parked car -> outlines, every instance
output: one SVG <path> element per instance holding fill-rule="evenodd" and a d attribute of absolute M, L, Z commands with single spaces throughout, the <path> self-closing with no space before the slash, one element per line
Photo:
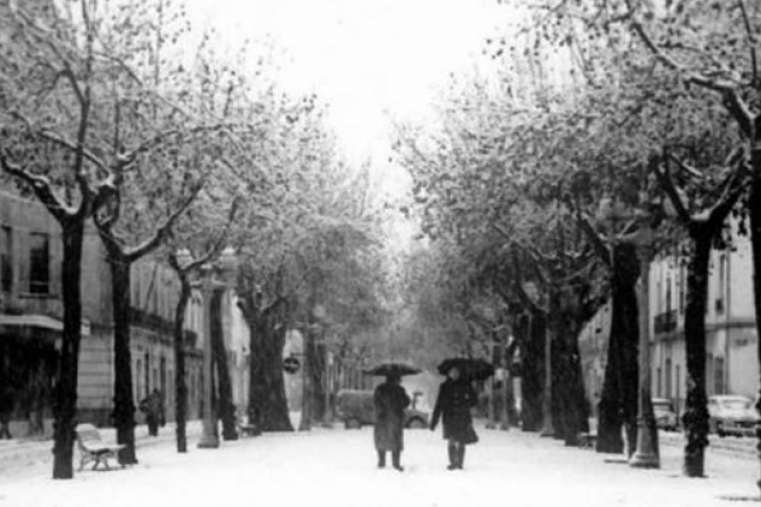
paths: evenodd
<path fill-rule="evenodd" d="M 652 402 L 655 420 L 658 428 L 667 431 L 677 431 L 679 424 L 677 415 L 673 409 L 673 405 L 671 400 L 664 398 L 653 398 Z"/>
<path fill-rule="evenodd" d="M 338 392 L 336 400 L 336 408 L 338 417 L 342 420 L 347 429 L 360 428 L 364 425 L 371 425 L 375 423 L 374 396 L 374 392 L 367 390 L 353 390 L 345 389 Z M 404 411 L 404 424 L 406 428 L 411 428 L 418 429 L 427 428 L 429 417 L 428 413 L 420 410 L 409 407 Z"/>
<path fill-rule="evenodd" d="M 708 398 L 708 409 L 710 417 L 709 422 L 709 428 L 711 432 L 716 434 L 721 437 L 726 435 L 747 436 L 753 436 L 758 416 L 755 410 L 753 400 L 745 396 L 735 395 L 715 395 Z"/>

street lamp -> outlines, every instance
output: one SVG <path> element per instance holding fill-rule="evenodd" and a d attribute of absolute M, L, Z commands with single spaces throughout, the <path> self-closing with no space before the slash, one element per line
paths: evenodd
<path fill-rule="evenodd" d="M 322 304 L 316 304 L 313 310 L 313 315 L 316 321 L 313 328 L 319 333 L 319 337 L 315 341 L 316 349 L 322 348 L 323 362 L 322 378 L 323 382 L 324 411 L 323 416 L 322 426 L 328 428 L 332 427 L 333 417 L 331 403 L 331 393 L 332 389 L 331 382 L 331 371 L 333 360 L 328 344 L 326 326 L 327 311 Z"/>
<path fill-rule="evenodd" d="M 203 430 L 201 438 L 198 444 L 198 448 L 219 448 L 219 439 L 217 429 L 216 410 L 212 403 L 213 393 L 213 354 L 211 324 L 211 301 L 214 290 L 230 288 L 234 283 L 237 266 L 237 259 L 233 248 L 229 247 L 224 249 L 216 263 L 206 262 L 190 273 L 193 287 L 200 287 L 203 301 L 203 334 L 204 338 L 203 361 L 203 399 L 205 407 L 203 421 Z M 177 253 L 178 264 L 181 268 L 189 265 L 192 261 L 192 256 L 189 250 L 183 249 Z"/>
<path fill-rule="evenodd" d="M 657 430 L 655 424 L 651 395 L 650 340 L 649 326 L 650 322 L 649 307 L 649 278 L 653 244 L 652 214 L 648 208 L 650 202 L 645 193 L 640 193 L 640 207 L 632 210 L 625 203 L 608 198 L 602 198 L 598 211 L 598 220 L 612 224 L 619 221 L 633 219 L 637 221 L 639 226 L 634 239 L 640 264 L 641 281 L 638 302 L 639 324 L 639 375 L 637 431 L 636 449 L 629 462 L 632 467 L 643 468 L 659 468 L 660 462 L 657 450 Z"/>
<path fill-rule="evenodd" d="M 488 402 L 488 421 L 486 425 L 487 429 L 493 429 L 497 427 L 497 403 L 496 394 L 498 385 L 496 378 L 499 370 L 497 369 L 494 376 L 491 377 L 485 386 L 487 390 Z M 498 343 L 495 338 L 496 334 L 494 326 L 489 334 L 489 340 L 487 343 L 490 360 L 495 367 L 498 368 L 497 360 L 498 348 Z M 493 308 L 486 306 L 482 311 L 484 318 L 491 323 L 495 320 L 495 313 Z"/>
<path fill-rule="evenodd" d="M 325 382 L 324 397 L 325 408 L 324 415 L 323 426 L 327 428 L 332 428 L 333 424 L 333 408 L 331 403 L 333 390 L 333 379 L 334 375 L 333 368 L 333 364 L 334 360 L 332 352 L 328 349 L 327 341 L 323 337 L 323 342 L 325 350 L 324 384 Z"/>

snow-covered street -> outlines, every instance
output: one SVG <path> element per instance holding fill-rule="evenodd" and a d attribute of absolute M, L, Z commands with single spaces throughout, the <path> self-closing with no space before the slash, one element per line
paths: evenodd
<path fill-rule="evenodd" d="M 5 476 L 0 483 L 0 505 L 12 507 L 53 507 L 191 505 L 258 505 L 356 507 L 394 506 L 437 507 L 476 505 L 569 506 L 692 506 L 727 505 L 730 500 L 758 500 L 755 479 L 759 464 L 751 458 L 709 452 L 707 463 L 708 479 L 685 479 L 679 472 L 681 449 L 673 445 L 663 445 L 661 470 L 635 470 L 616 457 L 607 457 L 588 450 L 564 448 L 562 443 L 517 431 L 504 432 L 480 428 L 481 443 L 469 447 L 464 471 L 446 471 L 446 448 L 439 431 L 406 430 L 406 447 L 402 460 L 406 472 L 376 468 L 371 429 L 348 430 L 318 428 L 309 433 L 275 434 L 223 443 L 219 450 L 198 450 L 193 443 L 187 455 L 177 455 L 171 439 L 139 449 L 140 464 L 131 468 L 79 473 L 72 481 L 52 481 L 49 469 L 35 466 L 32 473 Z"/>

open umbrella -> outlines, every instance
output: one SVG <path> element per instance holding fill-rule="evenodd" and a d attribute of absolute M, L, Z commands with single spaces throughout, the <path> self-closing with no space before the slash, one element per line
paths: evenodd
<path fill-rule="evenodd" d="M 484 380 L 493 375 L 495 371 L 493 365 L 483 359 L 469 358 L 449 358 L 441 362 L 437 368 L 440 374 L 446 375 L 452 367 L 457 367 L 462 377 L 471 380 Z"/>
<path fill-rule="evenodd" d="M 366 374 L 376 376 L 404 376 L 417 374 L 421 372 L 420 369 L 401 363 L 381 363 L 363 372 Z"/>

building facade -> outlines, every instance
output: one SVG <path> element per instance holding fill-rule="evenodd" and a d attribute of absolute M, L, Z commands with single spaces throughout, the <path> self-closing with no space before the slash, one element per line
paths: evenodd
<path fill-rule="evenodd" d="M 14 436 L 52 433 L 53 391 L 63 328 L 63 310 L 61 278 L 62 255 L 60 226 L 44 207 L 35 201 L 0 192 L 0 384 L 12 393 L 11 431 Z M 173 345 L 173 324 L 180 283 L 168 267 L 147 257 L 133 265 L 131 290 L 131 345 L 133 390 L 136 404 L 155 388 L 163 394 L 168 421 L 174 418 L 175 369 Z M 110 426 L 114 392 L 113 329 L 110 269 L 97 230 L 88 223 L 83 248 L 82 295 L 83 314 L 78 387 L 78 420 Z M 200 292 L 193 292 L 185 318 L 186 382 L 188 389 L 188 418 L 200 417 L 202 392 L 203 304 Z M 227 292 L 222 307 L 224 328 L 234 385 L 246 385 L 238 378 L 245 371 L 240 343 L 247 343 L 247 338 L 239 338 L 241 323 L 235 315 L 237 308 Z M 142 415 L 138 412 L 135 418 L 142 423 Z"/>
<path fill-rule="evenodd" d="M 737 394 L 755 398 L 758 387 L 759 371 L 755 322 L 753 285 L 752 250 L 749 238 L 735 234 L 735 248 L 723 251 L 712 250 L 706 311 L 706 394 Z M 651 329 L 652 391 L 654 396 L 673 399 L 679 410 L 684 406 L 686 369 L 684 325 L 687 285 L 686 259 L 674 256 L 656 259 L 651 266 L 651 279 L 650 310 L 652 316 Z"/>
<path fill-rule="evenodd" d="M 757 337 L 755 325 L 752 258 L 750 239 L 735 233 L 734 248 L 723 251 L 713 250 L 711 255 L 706 314 L 706 359 L 707 394 L 739 394 L 754 399 L 758 390 L 759 368 L 757 357 Z M 652 391 L 653 397 L 672 399 L 676 411 L 680 414 L 685 404 L 686 358 L 684 326 L 687 286 L 687 259 L 676 255 L 661 255 L 653 261 L 650 268 L 650 339 Z M 580 347 L 588 399 L 593 402 L 601 391 L 604 372 L 610 326 L 610 307 L 606 304 L 585 328 L 580 338 Z"/>

